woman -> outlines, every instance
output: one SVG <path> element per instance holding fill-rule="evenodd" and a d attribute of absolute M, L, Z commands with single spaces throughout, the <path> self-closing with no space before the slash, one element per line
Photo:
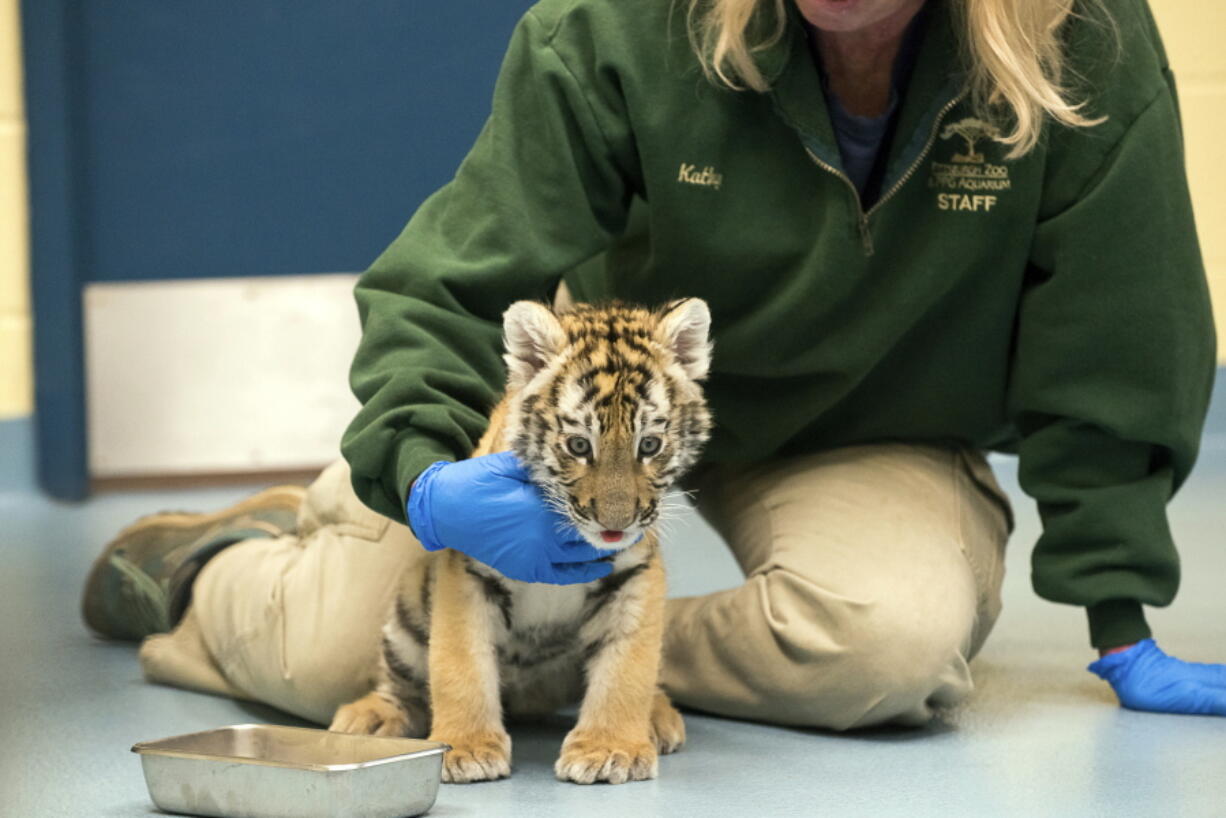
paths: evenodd
<path fill-rule="evenodd" d="M 1173 81 L 1145 0 L 1097 5 L 1041 0 L 545 0 L 525 15 L 511 42 L 487 125 L 453 182 L 429 199 L 356 288 L 364 329 L 351 380 L 363 406 L 342 442 L 357 503 L 343 464 L 328 469 L 306 497 L 267 495 L 234 510 L 185 523 L 155 517 L 120 536 L 107 554 L 171 577 L 173 599 L 196 595 L 175 633 L 146 641 L 141 658 L 151 678 L 263 700 L 321 721 L 364 686 L 393 572 L 421 550 L 401 521 L 414 479 L 434 461 L 464 458 L 481 432 L 502 380 L 498 316 L 514 299 L 551 297 L 563 275 L 579 300 L 615 297 L 648 304 L 697 295 L 711 304 L 717 353 L 707 391 L 718 426 L 695 482 L 700 507 L 723 535 L 748 576 L 741 588 L 670 603 L 663 685 L 679 703 L 742 718 L 842 729 L 886 722 L 919 723 L 972 688 L 967 665 L 996 620 L 1010 512 L 980 450 L 1017 451 L 1023 488 L 1038 501 L 1045 528 L 1034 554 L 1034 587 L 1044 598 L 1087 607 L 1091 643 L 1104 656 L 1090 668 L 1111 682 L 1126 707 L 1226 715 L 1225 670 L 1166 658 L 1151 640 L 1141 606 L 1170 603 L 1179 573 L 1164 507 L 1193 465 L 1214 370 L 1212 320 L 1185 182 Z M 103 633 L 131 621 L 129 595 L 108 556 L 87 587 L 86 618 Z M 514 476 L 472 482 L 442 467 L 432 494 L 471 509 L 493 508 Z M 276 539 L 245 540 L 198 567 L 248 524 L 298 512 L 297 528 Z M 510 570 L 562 580 L 537 541 L 524 540 Z M 444 545 L 490 561 L 477 512 L 467 532 Z"/>

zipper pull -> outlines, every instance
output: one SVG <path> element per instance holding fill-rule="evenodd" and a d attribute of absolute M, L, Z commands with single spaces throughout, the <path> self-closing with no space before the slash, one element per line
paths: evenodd
<path fill-rule="evenodd" d="M 859 217 L 859 231 L 865 256 L 872 256 L 875 251 L 869 225 L 869 218 L 867 214 L 862 212 Z"/>

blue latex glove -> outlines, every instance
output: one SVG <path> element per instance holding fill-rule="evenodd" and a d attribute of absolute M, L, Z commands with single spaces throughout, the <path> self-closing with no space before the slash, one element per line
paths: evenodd
<path fill-rule="evenodd" d="M 457 550 L 515 580 L 565 585 L 590 582 L 608 575 L 613 570 L 610 563 L 593 561 L 614 553 L 592 547 L 564 517 L 547 505 L 543 495 L 513 452 L 501 452 L 456 462 L 439 461 L 429 466 L 413 483 L 407 503 L 408 523 L 424 547 L 432 551 L 448 548 Z"/>
<path fill-rule="evenodd" d="M 1146 639 L 1123 651 L 1105 656 L 1090 665 L 1087 669 L 1110 683 L 1124 707 L 1135 710 L 1170 713 L 1226 716 L 1226 665 L 1185 662 L 1165 654 L 1152 639 Z"/>

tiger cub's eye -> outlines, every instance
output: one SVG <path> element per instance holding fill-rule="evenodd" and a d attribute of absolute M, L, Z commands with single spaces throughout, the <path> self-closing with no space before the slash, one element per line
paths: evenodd
<path fill-rule="evenodd" d="M 649 457 L 658 453 L 662 445 L 661 438 L 654 436 L 647 436 L 642 438 L 639 444 L 639 456 L 644 457 Z"/>
<path fill-rule="evenodd" d="M 566 442 L 566 447 L 569 453 L 576 457 L 588 457 L 591 453 L 591 443 L 587 438 L 580 436 L 570 436 Z"/>

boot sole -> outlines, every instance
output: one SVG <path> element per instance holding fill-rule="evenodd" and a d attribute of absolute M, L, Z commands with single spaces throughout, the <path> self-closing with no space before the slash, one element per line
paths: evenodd
<path fill-rule="evenodd" d="M 209 526 L 230 516 L 235 516 L 270 507 L 279 507 L 296 510 L 305 499 L 306 489 L 300 486 L 284 485 L 266 489 L 236 504 L 212 513 L 201 513 L 180 511 L 160 512 L 142 517 L 120 530 L 108 545 L 99 561 L 103 559 L 117 541 L 150 527 L 161 526 L 172 529 Z"/>

